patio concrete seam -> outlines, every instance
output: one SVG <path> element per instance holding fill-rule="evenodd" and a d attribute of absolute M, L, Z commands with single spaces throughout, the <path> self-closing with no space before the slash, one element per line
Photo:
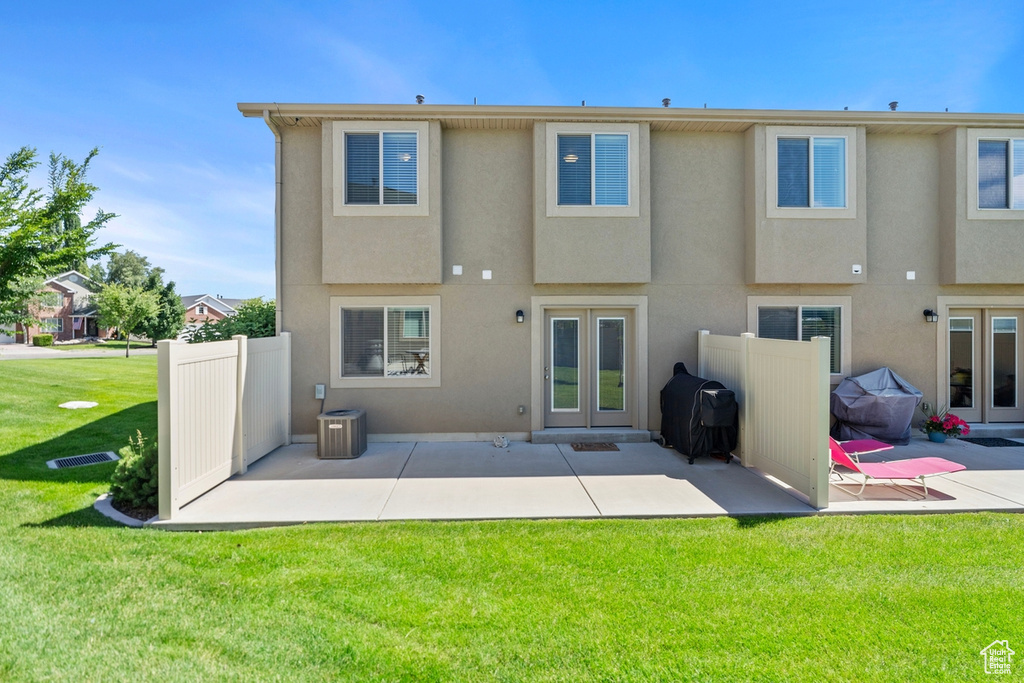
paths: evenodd
<path fill-rule="evenodd" d="M 979 488 L 976 486 L 954 479 L 949 479 L 959 485 L 966 487 L 987 495 L 1005 500 L 1016 505 L 1024 506 L 1024 501 L 1019 501 Z"/>
<path fill-rule="evenodd" d="M 568 459 L 563 452 L 561 448 L 562 444 L 556 444 L 559 453 L 582 488 L 587 495 L 599 516 L 604 517 L 605 515 L 598 505 L 582 480 L 575 471 Z M 571 444 L 569 446 L 571 449 Z"/>
<path fill-rule="evenodd" d="M 387 507 L 407 466 L 411 459 L 412 455 L 418 445 L 417 441 L 410 450 L 400 471 L 394 481 L 386 499 L 377 514 L 375 519 L 380 522 L 384 511 Z"/>

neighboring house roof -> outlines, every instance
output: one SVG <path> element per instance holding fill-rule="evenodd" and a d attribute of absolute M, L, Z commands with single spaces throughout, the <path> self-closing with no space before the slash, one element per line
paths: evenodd
<path fill-rule="evenodd" d="M 238 306 L 246 300 L 242 299 L 234 299 L 220 298 L 207 294 L 200 295 L 189 295 L 181 297 L 182 302 L 187 311 L 201 304 L 208 306 L 216 310 L 225 315 L 234 315 Z"/>
<path fill-rule="evenodd" d="M 75 286 L 88 292 L 94 292 L 99 290 L 102 286 L 102 284 L 75 270 L 70 270 L 47 279 L 44 284 L 58 283 L 64 286 Z"/>

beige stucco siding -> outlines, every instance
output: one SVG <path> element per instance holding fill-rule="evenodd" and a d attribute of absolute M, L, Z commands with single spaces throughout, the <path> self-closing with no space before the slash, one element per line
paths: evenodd
<path fill-rule="evenodd" d="M 382 283 L 370 270 L 389 267 L 387 254 L 410 251 L 406 236 L 386 221 L 375 227 L 380 245 L 330 240 L 325 233 L 343 231 L 348 217 L 328 216 L 324 208 L 324 135 L 315 127 L 283 128 L 282 326 L 293 333 L 293 433 L 314 434 L 321 403 L 313 398 L 313 384 L 331 384 L 331 297 L 439 296 L 441 382 L 439 387 L 328 388 L 326 408 L 359 407 L 367 410 L 369 432 L 376 434 L 455 433 L 524 433 L 531 429 L 531 329 L 543 322 L 530 317 L 534 297 L 645 296 L 648 304 L 648 418 L 646 428 L 660 427 L 659 393 L 677 360 L 696 366 L 696 332 L 703 328 L 731 336 L 747 331 L 749 297 L 790 297 L 794 305 L 809 297 L 849 298 L 850 372 L 855 375 L 887 364 L 937 401 L 937 336 L 947 323 L 925 323 L 922 310 L 936 307 L 940 295 L 1024 296 L 1024 277 L 1010 263 L 1017 247 L 997 240 L 995 252 L 982 241 L 1017 228 L 1013 220 L 990 226 L 967 220 L 964 206 L 966 167 L 958 134 L 858 134 L 857 155 L 863 181 L 857 185 L 857 218 L 834 221 L 766 218 L 764 162 L 756 126 L 745 132 L 650 132 L 645 143 L 642 202 L 638 218 L 583 219 L 546 216 L 538 165 L 538 131 L 525 128 L 516 130 L 431 128 L 431 147 L 437 144 L 437 198 L 431 197 L 430 216 L 395 219 L 433 221 L 437 207 L 438 252 L 428 245 L 422 258 L 438 281 L 425 284 Z M 996 267 L 1014 284 L 971 284 Z M 527 322 L 517 325 L 513 316 L 519 308 L 527 313 Z M 863 275 L 853 277 L 850 263 L 863 265 Z"/>

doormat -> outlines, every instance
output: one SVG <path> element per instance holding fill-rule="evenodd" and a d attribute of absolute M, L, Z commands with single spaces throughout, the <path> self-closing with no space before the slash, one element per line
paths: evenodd
<path fill-rule="evenodd" d="M 987 447 L 1024 447 L 1024 443 L 1003 438 L 960 437 L 960 440 Z"/>
<path fill-rule="evenodd" d="M 574 451 L 581 452 L 592 451 L 620 451 L 616 444 L 604 442 L 584 443 L 575 442 L 571 444 Z"/>

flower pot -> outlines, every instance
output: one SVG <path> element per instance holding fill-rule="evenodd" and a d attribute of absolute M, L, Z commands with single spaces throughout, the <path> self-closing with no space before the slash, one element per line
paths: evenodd
<path fill-rule="evenodd" d="M 940 432 L 929 432 L 928 435 L 929 440 L 936 443 L 943 443 L 947 440 L 947 435 Z"/>

